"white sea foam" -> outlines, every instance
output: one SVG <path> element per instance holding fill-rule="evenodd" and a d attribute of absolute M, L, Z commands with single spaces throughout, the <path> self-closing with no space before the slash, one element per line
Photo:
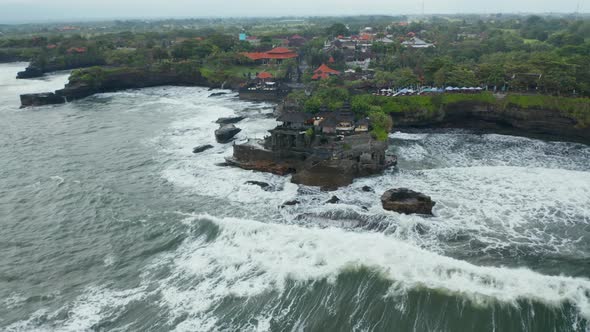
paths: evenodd
<path fill-rule="evenodd" d="M 419 287 L 425 287 L 467 297 L 475 302 L 496 301 L 513 304 L 520 299 L 536 300 L 554 307 L 571 301 L 585 318 L 590 318 L 589 281 L 585 279 L 543 275 L 524 268 L 482 267 L 444 256 L 456 245 L 445 240 L 457 233 L 465 234 L 481 243 L 481 252 L 511 246 L 526 246 L 540 255 L 547 251 L 568 255 L 577 252 L 580 239 L 570 234 L 569 229 L 590 224 L 590 174 L 584 161 L 590 156 L 590 148 L 568 143 L 547 143 L 535 140 L 497 135 L 471 135 L 459 132 L 443 134 L 392 134 L 393 148 L 402 161 L 420 162 L 430 169 L 409 169 L 356 180 L 352 185 L 330 193 L 291 184 L 289 178 L 214 165 L 232 154 L 231 144 L 216 144 L 213 134 L 217 117 L 243 115 L 244 109 L 255 106 L 254 117 L 237 124 L 245 130 L 237 136 L 238 142 L 252 136 L 263 137 L 275 122 L 260 115 L 271 113 L 271 107 L 236 101 L 232 95 L 206 99 L 202 93 L 187 107 L 181 107 L 179 118 L 157 141 L 168 162 L 161 176 L 171 182 L 200 194 L 243 204 L 232 214 L 258 220 L 264 213 L 269 224 L 241 219 L 221 219 L 200 215 L 189 220 L 209 219 L 221 228 L 221 235 L 212 242 L 190 238 L 170 257 L 176 267 L 172 276 L 159 282 L 164 302 L 174 313 L 170 319 L 189 314 L 189 318 L 176 327 L 180 330 L 211 330 L 219 319 L 210 313 L 223 299 L 232 296 L 248 298 L 273 290 L 283 290 L 286 279 L 305 280 L 334 279 L 342 270 L 364 266 L 375 268 L 394 283 L 389 296 Z M 383 211 L 379 199 L 384 190 L 397 187 L 407 187 L 431 195 L 436 202 L 435 217 L 409 216 Z M 394 231 L 378 233 L 351 232 L 333 227 L 345 218 L 374 220 L 391 224 Z M 259 187 L 244 184 L 248 180 L 264 181 L 281 190 L 268 193 Z M 192 154 L 192 147 L 210 143 L 215 147 L 197 155 Z M 295 198 L 301 204 L 283 209 L 275 208 L 283 202 Z M 418 224 L 428 225 L 428 233 L 420 234 L 413 229 Z M 337 204 L 324 204 L 335 193 L 342 200 Z M 363 185 L 375 188 L 374 194 L 361 191 Z"/>
<path fill-rule="evenodd" d="M 119 316 L 122 312 L 121 308 L 134 301 L 140 301 L 147 293 L 143 287 L 133 289 L 119 290 L 113 290 L 101 287 L 88 287 L 85 292 L 74 301 L 66 306 L 61 308 L 54 312 L 47 312 L 47 310 L 40 310 L 36 312 L 27 320 L 18 322 L 7 327 L 6 331 L 87 331 L 92 329 L 95 324 L 107 318 L 113 319 Z M 67 310 L 67 319 L 58 319 L 58 317 L 63 317 L 63 310 Z M 45 323 L 51 320 L 51 324 Z"/>
<path fill-rule="evenodd" d="M 390 134 L 389 137 L 391 138 L 403 140 L 415 140 L 417 141 L 422 140 L 428 136 L 428 134 L 409 133 L 405 133 L 398 131 L 397 132 Z"/>
<path fill-rule="evenodd" d="M 172 256 L 175 269 L 172 276 L 161 283 L 164 304 L 170 308 L 174 318 L 188 313 L 190 317 L 178 330 L 188 330 L 196 326 L 213 327 L 216 318 L 207 314 L 228 296 L 248 298 L 271 291 L 285 291 L 286 280 L 305 281 L 328 280 L 332 282 L 342 271 L 365 267 L 374 269 L 393 283 L 390 292 L 382 295 L 398 296 L 411 289 L 426 288 L 464 297 L 480 305 L 495 302 L 517 305 L 517 300 L 531 300 L 558 307 L 567 302 L 573 304 L 584 318 L 590 318 L 590 279 L 561 276 L 547 276 L 524 268 L 518 269 L 479 266 L 433 253 L 381 233 L 351 232 L 336 228 L 316 229 L 288 225 L 270 224 L 235 218 L 218 218 L 206 215 L 196 215 L 189 222 L 200 223 L 206 220 L 214 223 L 220 230 L 217 238 L 209 242 L 203 237 L 187 240 Z"/>
<path fill-rule="evenodd" d="M 534 250 L 575 251 L 577 238 L 572 238 L 565 227 L 558 229 L 550 225 L 571 226 L 575 223 L 589 223 L 590 176 L 581 160 L 590 157 L 590 149 L 576 144 L 543 142 L 526 138 L 497 135 L 474 135 L 457 132 L 438 134 L 410 134 L 398 132 L 390 136 L 395 140 L 393 146 L 402 161 L 410 161 L 435 166 L 431 169 L 388 172 L 380 176 L 357 179 L 353 185 L 330 193 L 291 184 L 289 178 L 216 165 L 232 154 L 232 144 L 216 144 L 213 132 L 219 126 L 213 122 L 220 117 L 246 114 L 251 117 L 237 124 L 243 131 L 237 136 L 238 142 L 250 137 L 263 137 L 276 121 L 264 116 L 272 111 L 269 105 L 237 101 L 231 94 L 208 99 L 209 92 L 201 90 L 187 98 L 185 92 L 171 89 L 179 98 L 193 106 L 176 108 L 180 114 L 167 131 L 157 139 L 169 163 L 161 174 L 166 180 L 204 196 L 210 196 L 238 203 L 247 203 L 240 209 L 249 211 L 246 216 L 256 217 L 260 211 L 279 212 L 281 219 L 275 221 L 302 224 L 301 220 L 313 223 L 324 220 L 323 226 L 341 222 L 340 217 L 348 215 L 352 218 L 362 215 L 364 219 L 381 221 L 396 226 L 396 236 L 439 252 L 446 250 L 449 245 L 443 240 L 459 232 L 477 238 L 484 247 L 493 248 L 521 245 L 530 246 Z M 383 211 L 380 206 L 380 194 L 394 187 L 407 187 L 431 195 L 436 202 L 435 217 L 428 220 L 420 216 L 406 216 Z M 249 180 L 266 182 L 279 190 L 268 192 L 258 187 L 244 184 Z M 427 234 L 418 234 L 412 230 L 417 223 L 426 223 L 431 231 Z M 302 204 L 286 209 L 277 209 L 283 202 L 295 198 Z M 195 155 L 191 148 L 203 144 L 212 144 L 214 148 Z M 342 200 L 338 205 L 324 205 L 333 193 Z M 375 188 L 375 193 L 366 193 L 359 189 L 364 185 Z M 576 151 L 565 155 L 559 154 L 569 150 Z M 574 158 L 581 153 L 580 161 Z"/>
<path fill-rule="evenodd" d="M 219 126 L 215 122 L 218 118 L 245 115 L 249 117 L 235 125 L 243 130 L 236 137 L 236 142 L 244 141 L 248 138 L 262 138 L 267 135 L 267 131 L 276 125 L 276 121 L 268 116 L 272 109 L 269 104 L 255 104 L 236 100 L 234 95 L 225 95 L 213 98 L 207 97 L 210 92 L 192 97 L 197 101 L 189 111 L 184 110 L 177 121 L 173 122 L 167 131 L 156 140 L 167 157 L 172 159 L 171 164 L 163 170 L 162 175 L 165 179 L 177 185 L 191 190 L 201 195 L 217 197 L 243 203 L 253 203 L 259 201 L 265 201 L 267 205 L 276 206 L 295 195 L 298 186 L 289 183 L 288 178 L 264 173 L 243 170 L 230 167 L 223 167 L 216 165 L 224 162 L 226 157 L 230 157 L 233 152 L 232 144 L 220 144 L 215 141 L 214 132 Z M 248 180 L 268 183 L 277 190 L 270 192 L 255 186 L 244 184 Z M 211 144 L 213 148 L 198 154 L 192 154 L 193 146 Z"/>

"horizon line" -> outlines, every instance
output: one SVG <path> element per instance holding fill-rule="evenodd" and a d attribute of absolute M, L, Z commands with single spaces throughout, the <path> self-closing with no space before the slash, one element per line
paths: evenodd
<path fill-rule="evenodd" d="M 450 13 L 421 13 L 413 12 L 394 14 L 385 14 L 379 13 L 350 15 L 352 14 L 328 15 L 316 15 L 312 14 L 306 15 L 289 15 L 285 16 L 277 15 L 251 15 L 235 16 L 229 15 L 225 16 L 221 15 L 197 16 L 123 16 L 100 17 L 40 19 L 0 21 L 0 25 L 16 25 L 39 24 L 74 23 L 109 22 L 122 20 L 129 21 L 148 21 L 183 20 L 218 19 L 268 19 L 297 18 L 301 19 L 312 18 L 366 17 L 377 16 L 385 17 L 416 16 L 460 16 L 481 15 L 488 16 L 502 14 L 522 16 L 533 15 L 549 16 L 554 15 L 579 15 L 586 16 L 590 15 L 590 11 L 580 12 L 557 12 L 553 11 L 539 12 L 531 11 L 529 12 L 519 11 L 517 12 L 466 12 L 462 13 L 458 12 Z"/>

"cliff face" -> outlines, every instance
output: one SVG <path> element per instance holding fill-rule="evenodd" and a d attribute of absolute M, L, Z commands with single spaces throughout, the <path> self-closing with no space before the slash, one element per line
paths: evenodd
<path fill-rule="evenodd" d="M 59 62 L 50 62 L 42 65 L 34 63 L 32 63 L 23 71 L 17 73 L 17 79 L 23 79 L 41 77 L 46 73 L 58 71 L 68 70 L 88 67 L 104 65 L 105 61 L 103 59 L 89 58 L 80 57 L 76 58 L 70 58 L 69 61 Z"/>
<path fill-rule="evenodd" d="M 506 107 L 478 102 L 468 101 L 441 106 L 436 112 L 421 111 L 398 113 L 392 113 L 395 128 L 456 128 L 477 130 L 523 136 L 537 136 L 547 138 L 553 138 L 590 144 L 590 128 L 580 126 L 575 118 L 563 112 L 548 109 L 536 108 L 522 108 L 511 106 Z"/>
<path fill-rule="evenodd" d="M 105 71 L 99 78 L 91 81 L 86 81 L 70 77 L 70 82 L 62 89 L 52 93 L 30 94 L 21 95 L 21 107 L 46 105 L 63 103 L 87 97 L 97 93 L 112 92 L 128 89 L 141 88 L 168 85 L 205 86 L 209 86 L 209 82 L 197 71 L 199 70 L 188 72 L 179 72 L 172 70 L 141 70 L 134 68 L 125 68 L 127 69 L 109 70 Z"/>

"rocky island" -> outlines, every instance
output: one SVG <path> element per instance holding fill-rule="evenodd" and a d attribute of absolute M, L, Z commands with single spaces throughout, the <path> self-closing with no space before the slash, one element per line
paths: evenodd
<path fill-rule="evenodd" d="M 353 113 L 345 106 L 342 110 L 334 112 L 322 112 L 315 114 L 291 111 L 283 112 L 276 120 L 281 124 L 269 131 L 270 135 L 261 140 L 250 140 L 246 143 L 234 145 L 233 157 L 227 159 L 228 164 L 251 170 L 263 171 L 281 175 L 293 173 L 292 182 L 305 185 L 316 186 L 329 190 L 350 184 L 357 177 L 377 174 L 396 163 L 395 157 L 386 155 L 388 145 L 386 140 L 376 140 L 369 132 L 370 122 L 367 118 L 356 119 Z"/>

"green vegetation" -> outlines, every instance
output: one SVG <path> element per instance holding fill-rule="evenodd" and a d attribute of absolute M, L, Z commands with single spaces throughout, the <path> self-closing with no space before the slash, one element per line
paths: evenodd
<path fill-rule="evenodd" d="M 444 94 L 428 96 L 415 96 L 395 97 L 377 96 L 370 94 L 353 95 L 346 99 L 346 94 L 335 88 L 329 89 L 325 88 L 320 90 L 311 97 L 307 97 L 303 92 L 299 91 L 291 94 L 286 100 L 296 101 L 296 105 L 306 105 L 298 109 L 308 112 L 314 112 L 328 105 L 324 102 L 333 103 L 338 100 L 338 105 L 349 100 L 352 110 L 358 118 L 369 117 L 373 136 L 380 140 L 387 139 L 387 135 L 392 127 L 391 118 L 388 114 L 397 113 L 414 112 L 426 117 L 432 116 L 435 112 L 446 106 L 461 103 L 471 103 L 492 105 L 500 109 L 505 109 L 509 107 L 515 107 L 529 109 L 535 108 L 553 110 L 565 113 L 575 119 L 581 128 L 590 127 L 590 98 L 574 98 L 538 95 L 510 94 L 504 98 L 496 98 L 491 92 L 485 92 L 474 94 Z M 325 107 L 329 110 L 336 110 L 340 108 Z"/>
<path fill-rule="evenodd" d="M 329 88 L 323 88 L 319 89 L 310 97 L 305 100 L 304 104 L 304 111 L 311 113 L 316 113 L 320 111 L 322 107 L 326 107 L 327 109 L 333 111 L 341 109 L 343 106 L 345 101 L 349 100 L 349 93 L 347 89 L 335 87 Z"/>
<path fill-rule="evenodd" d="M 571 98 L 537 95 L 508 95 L 503 102 L 503 107 L 517 107 L 527 109 L 547 109 L 559 111 L 569 115 L 576 119 L 579 127 L 583 128 L 590 127 L 590 98 Z"/>
<path fill-rule="evenodd" d="M 504 108 L 510 107 L 554 109 L 574 117 L 580 126 L 590 126 L 589 98 L 590 94 L 590 21 L 587 17 L 525 16 L 504 14 L 500 15 L 460 15 L 431 17 L 421 22 L 409 22 L 407 17 L 376 16 L 324 17 L 287 20 L 267 18 L 162 20 L 158 21 L 125 21 L 80 23 L 73 27 L 66 24 L 0 25 L 0 61 L 31 60 L 33 65 L 48 71 L 71 68 L 102 66 L 74 72 L 71 79 L 97 87 L 105 77 L 118 71 L 164 72 L 171 71 L 186 77 L 203 77 L 213 84 L 231 83 L 233 87 L 262 71 L 270 72 L 277 79 L 292 78 L 297 66 L 296 61 L 288 60 L 281 63 L 262 64 L 243 57 L 242 52 L 264 52 L 287 43 L 289 36 L 296 34 L 303 36 L 307 42 L 295 47 L 308 65 L 307 69 L 294 79 L 305 83 L 310 95 L 298 90 L 287 97 L 286 102 L 298 109 L 312 113 L 322 110 L 340 110 L 347 101 L 356 116 L 371 118 L 373 135 L 384 139 L 388 125 L 383 115 L 405 112 L 418 112 L 427 117 L 447 105 L 468 102 L 484 103 Z M 366 92 L 384 88 L 398 88 L 422 86 L 480 86 L 507 96 L 499 100 L 491 93 L 401 97 L 397 98 L 374 96 Z M 370 52 L 364 52 L 355 46 L 348 50 L 336 47 L 325 48 L 324 42 L 339 35 L 348 36 L 362 34 L 367 26 L 372 27 L 376 38 L 388 37 L 392 42 L 374 42 Z M 332 68 L 338 70 L 354 69 L 355 73 L 316 82 L 311 81 L 311 71 L 327 61 Z M 400 44 L 414 36 L 435 44 L 434 48 L 414 49 Z M 345 64 L 352 59 L 361 59 L 371 53 L 370 71 Z M 240 41 L 237 35 L 242 32 L 259 37 L 256 43 Z"/>

